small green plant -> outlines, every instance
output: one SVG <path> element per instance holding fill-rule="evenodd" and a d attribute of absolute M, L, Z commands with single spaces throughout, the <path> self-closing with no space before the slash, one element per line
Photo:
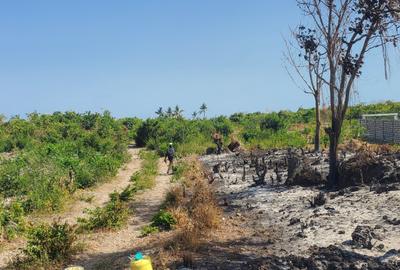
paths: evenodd
<path fill-rule="evenodd" d="M 177 224 L 176 220 L 171 213 L 165 210 L 161 209 L 153 218 L 151 224 L 143 227 L 141 230 L 141 234 L 142 236 L 146 236 L 150 234 L 159 232 L 160 231 L 164 231 L 171 230 L 173 226 Z"/>
<path fill-rule="evenodd" d="M 155 233 L 159 232 L 159 228 L 155 226 L 151 225 L 146 225 L 148 226 L 144 226 L 141 230 L 141 235 L 142 237 Z"/>
<path fill-rule="evenodd" d="M 133 197 L 133 196 L 136 192 L 136 187 L 135 187 L 132 185 L 128 185 L 119 195 L 119 199 L 124 202 L 126 202 L 130 201 Z"/>
<path fill-rule="evenodd" d="M 165 210 L 161 210 L 153 217 L 152 222 L 152 224 L 151 225 L 158 228 L 162 230 L 170 230 L 177 222 L 176 220 L 171 213 Z"/>
<path fill-rule="evenodd" d="M 129 210 L 127 204 L 120 198 L 120 194 L 116 192 L 110 194 L 110 201 L 103 207 L 96 207 L 95 209 L 87 211 L 88 217 L 86 218 L 78 218 L 79 230 L 82 231 L 94 231 L 108 229 L 118 229 L 122 227 L 126 222 L 129 214 Z"/>

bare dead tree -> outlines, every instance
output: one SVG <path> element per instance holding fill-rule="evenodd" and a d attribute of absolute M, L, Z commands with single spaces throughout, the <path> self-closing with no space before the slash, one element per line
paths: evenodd
<path fill-rule="evenodd" d="M 285 61 L 290 66 L 284 66 L 294 84 L 305 93 L 313 96 L 315 107 L 315 124 L 314 147 L 314 151 L 316 152 L 320 150 L 320 138 L 321 122 L 320 109 L 321 95 L 324 83 L 323 78 L 327 70 L 326 59 L 320 46 L 320 36 L 317 36 L 317 31 L 300 25 L 297 30 L 292 32 L 295 43 L 286 41 L 286 51 L 284 54 Z M 298 84 L 293 74 L 298 75 L 295 77 L 299 78 L 302 84 Z"/>
<path fill-rule="evenodd" d="M 338 155 L 337 151 L 343 123 L 355 80 L 360 76 L 367 54 L 376 49 L 381 49 L 384 62 L 385 75 L 388 76 L 388 49 L 390 45 L 396 46 L 399 38 L 400 23 L 399 19 L 400 9 L 400 0 L 297 0 L 298 6 L 310 20 L 311 28 L 316 30 L 316 35 L 321 37 L 320 45 L 326 58 L 328 71 L 322 79 L 327 85 L 329 90 L 331 121 L 331 126 L 325 129 L 329 137 L 329 186 L 338 186 Z"/>

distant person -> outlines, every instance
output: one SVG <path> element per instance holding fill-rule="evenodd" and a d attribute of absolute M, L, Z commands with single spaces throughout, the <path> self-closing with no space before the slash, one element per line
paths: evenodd
<path fill-rule="evenodd" d="M 167 150 L 165 155 L 164 162 L 167 162 L 167 157 L 169 162 L 168 167 L 167 174 L 169 174 L 171 170 L 172 173 L 173 160 L 174 161 L 175 150 L 172 143 L 170 143 Z"/>
<path fill-rule="evenodd" d="M 217 147 L 216 152 L 218 155 L 221 154 L 222 150 L 223 143 L 222 142 L 222 137 L 219 133 L 215 133 L 212 135 L 213 139 L 213 140 Z"/>

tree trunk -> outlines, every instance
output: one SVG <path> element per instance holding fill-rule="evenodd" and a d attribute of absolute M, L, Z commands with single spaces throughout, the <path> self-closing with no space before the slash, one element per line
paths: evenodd
<path fill-rule="evenodd" d="M 321 126 L 320 111 L 320 97 L 319 93 L 316 93 L 314 97 L 315 97 L 315 105 L 316 123 L 315 129 L 314 146 L 314 151 L 316 152 L 320 151 L 320 130 Z"/>
<path fill-rule="evenodd" d="M 336 140 L 334 135 L 330 137 L 329 156 L 329 180 L 328 184 L 329 188 L 334 188 L 338 186 L 338 163 L 337 148 L 338 144 Z"/>
<path fill-rule="evenodd" d="M 338 147 L 341 128 L 340 120 L 333 118 L 332 121 L 332 127 L 328 132 L 330 140 L 329 151 L 329 176 L 328 187 L 331 188 L 337 188 L 339 185 L 339 179 L 338 168 L 339 164 L 338 159 Z"/>

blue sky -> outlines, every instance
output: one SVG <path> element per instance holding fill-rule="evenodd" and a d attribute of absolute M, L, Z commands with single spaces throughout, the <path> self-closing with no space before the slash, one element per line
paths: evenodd
<path fill-rule="evenodd" d="M 160 106 L 166 107 L 179 104 L 188 116 L 204 102 L 209 106 L 209 116 L 237 112 L 267 111 L 312 106 L 312 99 L 296 88 L 287 75 L 282 62 L 284 46 L 283 37 L 289 37 L 289 28 L 297 25 L 302 19 L 294 0 L 273 1 L 261 0 L 205 0 L 199 1 L 179 0 L 121 0 L 117 1 L 89 0 L 66 0 L 62 1 L 42 0 L 15 0 L 0 2 L 0 113 L 10 116 L 18 114 L 22 116 L 33 111 L 44 113 L 69 110 L 81 111 L 99 111 L 107 109 L 117 116 L 134 116 L 145 117 L 154 116 L 154 111 Z M 399 100 L 400 76 L 400 56 L 392 57 L 391 80 L 385 81 L 380 60 L 377 56 L 371 56 L 363 73 L 363 77 L 357 84 L 359 95 L 352 102 L 374 102 L 388 99 Z"/>

